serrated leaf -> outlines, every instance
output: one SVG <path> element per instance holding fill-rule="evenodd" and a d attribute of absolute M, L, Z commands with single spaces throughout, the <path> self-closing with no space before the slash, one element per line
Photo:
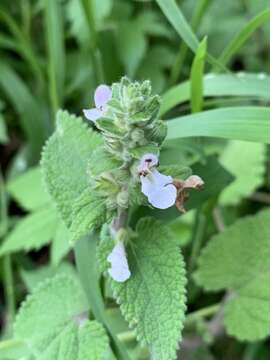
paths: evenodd
<path fill-rule="evenodd" d="M 270 334 L 270 293 L 268 284 L 270 280 L 270 235 L 269 228 L 270 210 L 265 210 L 254 216 L 250 216 L 240 220 L 228 228 L 222 233 L 213 237 L 202 253 L 199 259 L 199 267 L 195 275 L 196 282 L 207 290 L 214 290 L 229 289 L 232 295 L 225 305 L 225 325 L 228 333 L 235 336 L 241 340 L 255 341 L 263 338 Z"/>
<path fill-rule="evenodd" d="M 74 267 L 74 266 L 67 262 L 62 262 L 58 267 L 50 266 L 52 265 L 47 265 L 36 268 L 33 270 L 29 270 L 21 269 L 20 272 L 21 277 L 27 288 L 29 292 L 33 292 L 34 289 L 41 283 L 47 279 L 53 278 L 55 276 L 61 274 L 63 274 L 69 277 L 74 279 L 76 281 L 78 280 L 76 271 Z"/>
<path fill-rule="evenodd" d="M 134 327 L 138 338 L 140 342 L 147 345 L 151 354 L 151 358 L 158 360 L 170 360 L 174 358 L 178 344 L 181 338 L 185 309 L 185 288 L 186 280 L 183 260 L 178 247 L 174 241 L 171 234 L 165 226 L 152 218 L 144 218 L 139 221 L 136 229 L 137 233 L 137 237 L 127 250 L 128 256 L 128 261 L 131 273 L 131 277 L 125 283 L 118 283 L 112 280 L 111 283 L 114 295 L 120 307 L 122 313 L 130 325 Z M 113 246 L 113 242 L 103 229 L 103 237 L 98 256 L 102 271 L 109 267 L 106 259 Z"/>
<path fill-rule="evenodd" d="M 238 141 L 230 141 L 221 156 L 220 162 L 231 174 L 235 176 L 235 180 L 227 187 L 225 188 L 220 197 L 220 203 L 223 205 L 236 205 L 244 198 L 250 195 L 263 183 L 266 157 L 266 148 L 264 144 Z"/>
<path fill-rule="evenodd" d="M 85 312 L 87 309 L 86 300 L 79 283 L 65 275 L 59 275 L 51 279 L 47 280 L 35 289 L 32 295 L 28 296 L 26 300 L 21 307 L 15 321 L 14 330 L 14 338 L 24 341 L 32 351 L 37 358 L 41 360 L 98 360 L 103 359 L 108 354 L 109 348 L 108 339 L 102 325 L 95 321 L 88 321 Z"/>
<path fill-rule="evenodd" d="M 41 172 L 40 167 L 36 167 L 29 170 L 23 174 L 15 178 L 8 182 L 7 189 L 13 198 L 25 209 L 30 211 L 34 210 L 51 202 L 42 180 L 42 176 Z"/>
<path fill-rule="evenodd" d="M 23 218 L 23 219 L 18 221 L 14 228 L 7 237 L 4 242 L 0 248 L 0 256 L 7 254 L 24 250 L 25 251 L 33 250 L 37 250 L 51 241 L 55 234 L 58 222 L 58 217 L 54 208 L 50 206 L 51 207 L 43 208 Z"/>
<path fill-rule="evenodd" d="M 71 225 L 71 208 L 74 202 L 88 186 L 87 170 L 87 164 L 90 155 L 93 151 L 102 141 L 100 135 L 91 130 L 81 119 L 60 110 L 57 115 L 57 128 L 55 132 L 48 141 L 44 149 L 42 159 L 42 166 L 46 183 L 50 194 L 56 203 L 63 219 L 68 227 Z"/>
<path fill-rule="evenodd" d="M 96 195 L 93 189 L 88 188 L 81 195 L 75 202 L 72 208 L 72 223 L 70 229 L 72 242 L 79 240 L 79 238 L 91 232 L 95 227 L 99 227 L 105 222 L 106 218 L 106 211 L 105 200 Z"/>

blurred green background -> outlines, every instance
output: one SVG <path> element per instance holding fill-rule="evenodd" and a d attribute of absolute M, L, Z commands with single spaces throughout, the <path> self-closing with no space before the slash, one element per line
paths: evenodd
<path fill-rule="evenodd" d="M 78 115 L 82 115 L 82 109 L 92 107 L 92 100 L 95 89 L 99 83 L 110 84 L 125 75 L 134 80 L 151 79 L 153 91 L 162 95 L 172 87 L 190 78 L 191 68 L 194 56 L 168 21 L 155 1 L 147 0 L 14 0 L 0 0 L 0 135 L 1 167 L 0 180 L 1 202 L 0 235 L 2 239 L 23 219 L 36 214 L 49 200 L 43 193 L 38 165 L 42 147 L 54 128 L 55 114 L 60 107 Z M 8 251 L 6 256 L 1 257 L 1 277 L 2 281 L 0 307 L 3 337 L 8 336 L 15 308 L 38 281 L 54 271 L 48 265 L 58 266 L 64 257 L 69 256 L 69 245 L 60 243 L 67 230 L 51 225 L 52 229 L 37 242 L 26 246 L 21 243 Z M 189 24 L 200 39 L 207 35 L 207 51 L 216 58 L 220 58 L 224 49 L 249 21 L 270 6 L 269 0 L 178 0 L 177 2 Z M 258 79 L 267 79 L 265 90 L 270 92 L 269 79 L 266 74 L 270 72 L 270 21 L 265 20 L 228 59 L 225 71 L 256 73 Z M 269 190 L 268 166 L 265 155 L 268 150 L 261 143 L 245 155 L 256 154 L 250 159 L 259 169 L 260 177 L 256 172 L 248 187 L 235 203 L 236 207 L 225 214 L 229 223 L 243 214 L 253 212 L 264 203 L 270 203 L 269 195 L 256 194 L 253 203 L 240 204 L 240 199 L 251 194 L 254 189 L 261 187 L 265 192 Z M 221 346 L 217 344 L 215 349 L 216 359 L 266 360 L 270 358 L 270 353 L 267 344 L 244 345 L 226 337 Z M 235 152 L 241 153 L 246 146 L 234 144 L 235 148 L 223 153 L 224 142 L 195 143 L 190 140 L 182 143 L 183 159 L 185 151 L 200 154 L 202 149 L 208 154 L 218 153 L 225 168 L 231 165 Z M 251 96 L 208 98 L 204 105 L 204 109 L 234 105 L 249 105 L 259 102 Z M 188 244 L 193 225 L 196 220 L 191 213 L 180 223 L 173 224 L 173 230 L 182 232 L 182 246 Z M 170 110 L 171 115 L 176 116 L 191 113 L 190 101 L 185 101 Z M 214 359 L 205 347 L 191 354 L 183 355 L 183 359 Z M 229 169 L 235 177 L 240 176 L 240 189 L 243 182 L 237 165 Z M 191 307 L 195 310 L 201 299 L 196 297 Z M 215 70 L 208 62 L 205 67 L 205 73 Z M 37 272 L 25 270 L 34 270 L 47 265 L 46 269 Z M 45 247 L 54 238 L 52 248 Z M 210 295 L 205 302 L 210 304 L 213 300 Z M 233 203 L 230 199 L 236 195 L 229 195 L 229 205 Z M 264 99 L 259 104 L 268 105 Z M 204 334 L 203 329 L 196 330 Z M 26 176 L 19 176 L 27 171 Z M 17 253 L 11 258 L 10 253 Z"/>

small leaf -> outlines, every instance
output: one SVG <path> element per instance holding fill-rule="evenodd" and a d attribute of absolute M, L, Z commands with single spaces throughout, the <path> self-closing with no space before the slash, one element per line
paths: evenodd
<path fill-rule="evenodd" d="M 117 160 L 108 152 L 107 152 L 103 146 L 98 146 L 93 152 L 90 157 L 88 163 L 87 167 L 87 171 L 90 177 L 95 177 L 101 174 L 101 173 L 109 171 L 113 169 L 118 168 L 122 165 L 122 162 Z"/>
<path fill-rule="evenodd" d="M 40 284 L 26 300 L 21 307 L 15 321 L 14 330 L 15 338 L 24 341 L 32 351 L 37 359 L 44 360 L 97 360 L 102 359 L 109 351 L 109 344 L 107 336 L 101 324 L 95 321 L 89 321 L 85 312 L 87 309 L 86 300 L 79 283 L 73 279 L 65 275 L 59 275 L 51 279 L 47 280 Z"/>
<path fill-rule="evenodd" d="M 36 167 L 29 170 L 23 174 L 15 178 L 8 182 L 7 189 L 14 199 L 25 209 L 30 211 L 35 210 L 51 202 L 42 180 L 42 175 L 39 167 Z"/>
<path fill-rule="evenodd" d="M 221 163 L 231 174 L 235 176 L 235 180 L 227 187 L 222 192 L 220 198 L 220 203 L 223 205 L 236 205 L 244 198 L 250 196 L 263 182 L 264 178 L 266 155 L 266 149 L 264 144 L 235 141 L 230 141 L 221 156 Z"/>
<path fill-rule="evenodd" d="M 207 45 L 207 38 L 204 38 L 198 47 L 192 64 L 191 71 L 191 105 L 192 111 L 193 113 L 201 111 L 203 104 L 203 76 L 204 70 L 205 60 Z"/>
<path fill-rule="evenodd" d="M 127 250 L 128 262 L 131 273 L 131 277 L 125 283 L 118 283 L 112 280 L 111 283 L 114 295 L 120 307 L 122 313 L 130 325 L 134 327 L 138 338 L 141 343 L 148 346 L 151 354 L 151 358 L 158 360 L 170 360 L 174 358 L 178 344 L 181 338 L 185 309 L 185 288 L 186 280 L 183 260 L 178 247 L 174 241 L 172 236 L 166 227 L 159 222 L 151 218 L 145 218 L 139 221 L 136 229 L 137 233 L 137 237 Z M 103 271 L 107 269 L 109 264 L 106 259 L 113 246 L 113 242 L 106 233 L 106 229 L 102 230 L 102 240 L 98 254 L 99 262 Z"/>
<path fill-rule="evenodd" d="M 30 215 L 25 216 L 23 219 L 18 221 L 14 228 L 7 237 L 4 242 L 0 248 L 0 256 L 7 254 L 24 250 L 24 251 L 37 250 L 46 245 L 51 241 L 55 234 L 58 222 L 58 218 L 56 212 L 54 208 L 50 206 L 35 212 Z"/>
<path fill-rule="evenodd" d="M 87 164 L 90 156 L 93 151 L 102 141 L 100 136 L 89 128 L 81 119 L 60 110 L 57 115 L 57 128 L 55 132 L 48 141 L 44 149 L 42 159 L 42 166 L 47 187 L 50 194 L 54 200 L 61 215 L 67 226 L 69 227 L 71 223 L 71 209 L 74 202 L 88 186 L 89 181 L 87 175 Z"/>
<path fill-rule="evenodd" d="M 96 195 L 93 189 L 86 189 L 81 195 L 75 202 L 72 208 L 72 223 L 70 229 L 72 241 L 73 242 L 77 241 L 81 237 L 91 232 L 95 227 L 99 227 L 105 222 L 106 218 L 106 211 L 105 200 Z"/>
<path fill-rule="evenodd" d="M 250 216 L 240 220 L 228 228 L 221 234 L 214 236 L 203 251 L 199 259 L 199 268 L 195 274 L 195 278 L 198 284 L 202 286 L 207 290 L 215 291 L 225 289 L 229 289 L 232 295 L 225 305 L 224 312 L 226 329 L 230 335 L 234 335 L 241 340 L 253 341 L 262 339 L 270 334 L 270 293 L 268 284 L 270 280 L 270 241 L 269 228 L 270 210 L 265 210 L 254 216 Z"/>

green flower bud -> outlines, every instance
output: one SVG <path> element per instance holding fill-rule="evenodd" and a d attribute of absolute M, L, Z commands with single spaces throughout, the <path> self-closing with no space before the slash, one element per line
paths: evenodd
<path fill-rule="evenodd" d="M 122 191 L 118 193 L 117 198 L 117 205 L 123 208 L 127 208 L 128 206 L 128 201 L 129 195 L 127 190 L 122 190 Z"/>
<path fill-rule="evenodd" d="M 137 142 L 141 140 L 142 139 L 144 139 L 144 131 L 141 129 L 140 129 L 137 128 L 133 130 L 131 134 L 131 136 L 132 140 L 137 141 Z"/>

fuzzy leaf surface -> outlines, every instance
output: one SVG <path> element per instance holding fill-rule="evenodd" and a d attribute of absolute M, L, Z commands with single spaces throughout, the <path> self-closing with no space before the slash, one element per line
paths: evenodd
<path fill-rule="evenodd" d="M 89 233 L 96 227 L 101 226 L 105 222 L 106 218 L 106 212 L 105 201 L 94 193 L 96 192 L 89 188 L 84 191 L 81 195 L 75 202 L 72 208 L 72 223 L 70 228 L 71 236 L 71 241 L 74 242 L 78 240 L 83 236 Z"/>
<path fill-rule="evenodd" d="M 28 211 L 32 211 L 51 202 L 47 192 L 42 181 L 42 175 L 39 167 L 34 167 L 36 168 L 32 168 L 23 174 L 11 180 L 8 184 L 7 189 L 14 199 L 19 203 L 21 207 Z"/>
<path fill-rule="evenodd" d="M 14 330 L 15 338 L 26 342 L 33 352 L 35 357 L 40 360 L 97 360 L 104 359 L 109 350 L 109 345 L 107 336 L 104 329 L 97 321 L 88 321 L 85 312 L 87 309 L 86 300 L 79 283 L 73 279 L 65 275 L 58 275 L 52 279 L 46 280 L 29 295 L 21 307 L 15 321 Z"/>
<path fill-rule="evenodd" d="M 235 336 L 241 340 L 253 341 L 261 339 L 270 334 L 270 290 L 268 285 L 270 280 L 270 232 L 269 228 L 270 210 L 265 210 L 254 216 L 250 216 L 240 220 L 228 228 L 221 234 L 214 236 L 203 251 L 199 259 L 199 268 L 195 274 L 195 278 L 198 284 L 208 290 L 217 291 L 215 290 L 229 289 L 232 295 L 225 305 L 224 314 L 225 325 L 229 334 Z"/>
<path fill-rule="evenodd" d="M 112 280 L 111 283 L 114 295 L 116 299 L 120 304 L 121 312 L 129 323 L 134 328 L 140 342 L 148 346 L 152 358 L 156 360 L 170 360 L 175 358 L 176 350 L 181 337 L 181 332 L 183 325 L 185 310 L 185 288 L 186 280 L 183 260 L 178 247 L 167 227 L 152 218 L 145 218 L 140 220 L 136 228 L 137 236 L 133 243 L 134 245 L 127 249 L 128 262 L 131 273 L 131 277 L 125 283 L 118 283 Z M 113 246 L 113 242 L 108 236 L 104 236 L 104 230 L 98 256 L 100 265 L 104 272 L 108 267 L 108 263 L 106 259 Z"/>
<path fill-rule="evenodd" d="M 69 114 L 68 112 L 59 111 L 57 115 L 57 127 L 55 132 L 48 141 L 44 149 L 42 159 L 42 165 L 45 179 L 49 193 L 55 201 L 63 219 L 68 227 L 71 225 L 71 208 L 74 202 L 88 186 L 87 167 L 87 163 L 91 154 L 94 150 L 102 141 L 100 135 L 91 130 L 82 119 Z"/>

